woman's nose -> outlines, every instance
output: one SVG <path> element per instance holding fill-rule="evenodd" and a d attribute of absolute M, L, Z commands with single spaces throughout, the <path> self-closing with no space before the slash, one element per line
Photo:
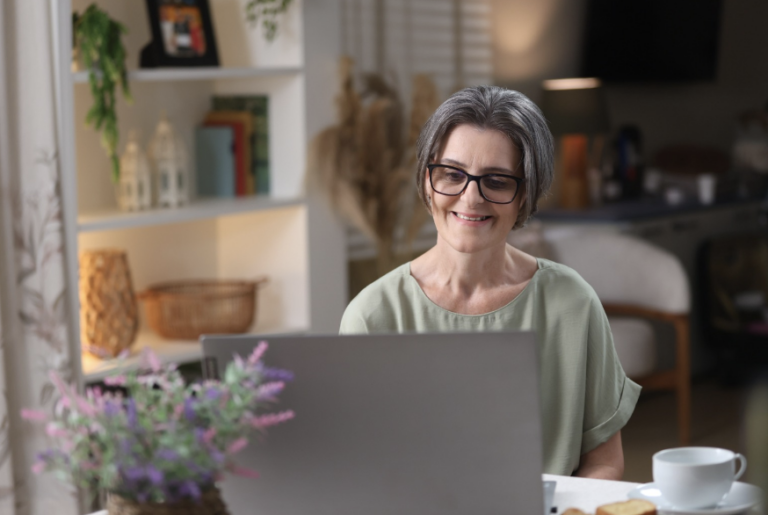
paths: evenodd
<path fill-rule="evenodd" d="M 470 181 L 462 195 L 462 198 L 471 206 L 476 205 L 485 201 L 480 192 L 480 187 L 478 181 Z"/>

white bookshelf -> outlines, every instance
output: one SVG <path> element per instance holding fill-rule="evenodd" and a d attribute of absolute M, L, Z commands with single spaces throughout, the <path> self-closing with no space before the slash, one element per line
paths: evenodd
<path fill-rule="evenodd" d="M 248 197 L 199 199 L 177 209 L 157 208 L 140 212 L 121 212 L 117 208 L 108 160 L 99 142 L 99 134 L 84 124 L 85 114 L 92 103 L 86 71 L 71 72 L 71 11 L 81 11 L 93 0 L 50 0 L 53 9 L 62 190 L 70 304 L 79 312 L 77 253 L 95 248 L 117 248 L 126 250 L 135 291 L 139 292 L 158 282 L 195 279 L 251 279 L 267 275 L 269 283 L 257 292 L 257 324 L 252 330 L 263 332 L 305 331 L 310 328 L 308 207 L 303 192 L 306 146 L 306 94 L 304 62 L 303 1 L 295 1 L 281 25 L 281 35 L 274 43 L 266 44 L 259 30 L 251 30 L 230 1 L 211 1 L 221 66 L 214 68 L 179 68 L 129 69 L 129 79 L 133 102 L 126 102 L 119 93 L 117 108 L 122 153 L 129 132 L 136 129 L 145 148 L 161 113 L 165 110 L 193 156 L 194 128 L 203 121 L 213 95 L 268 95 L 271 193 Z M 129 28 L 125 40 L 129 68 L 136 66 L 140 49 L 150 38 L 144 4 L 137 7 L 135 0 L 95 0 L 100 7 Z M 142 319 L 140 335 L 125 366 L 136 366 L 140 349 L 150 346 L 163 360 L 184 363 L 200 360 L 201 351 L 199 343 L 166 341 L 151 333 Z M 79 357 L 82 380 L 89 382 L 101 379 L 117 365 L 84 353 Z M 71 336 L 79 342 L 79 320 L 74 320 Z"/>

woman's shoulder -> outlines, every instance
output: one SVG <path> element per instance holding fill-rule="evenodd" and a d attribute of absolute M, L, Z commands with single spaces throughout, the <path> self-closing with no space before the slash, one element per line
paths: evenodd
<path fill-rule="evenodd" d="M 344 333 L 352 326 L 355 332 L 360 332 L 360 326 L 365 326 L 370 332 L 371 326 L 388 325 L 401 309 L 402 300 L 407 297 L 407 283 L 410 277 L 410 262 L 396 268 L 367 286 L 356 295 L 348 305 L 344 313 L 341 326 Z"/>
<path fill-rule="evenodd" d="M 393 294 L 399 294 L 408 280 L 410 275 L 410 263 L 405 263 L 384 275 L 367 286 L 354 298 L 350 304 L 368 304 L 372 300 L 379 302 L 383 296 L 390 296 Z"/>
<path fill-rule="evenodd" d="M 537 270 L 539 289 L 545 292 L 569 297 L 575 300 L 597 300 L 597 296 L 594 290 L 581 276 L 577 271 L 572 268 L 557 262 L 542 258 L 537 258 L 539 265 L 539 270 Z"/>

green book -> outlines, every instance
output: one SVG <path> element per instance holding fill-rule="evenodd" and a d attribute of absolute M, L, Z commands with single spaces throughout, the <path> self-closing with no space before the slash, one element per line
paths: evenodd
<path fill-rule="evenodd" d="M 269 124 L 268 111 L 269 97 L 264 95 L 228 95 L 224 96 L 213 96 L 212 101 L 212 110 L 241 111 L 250 113 L 253 118 L 253 131 L 251 141 L 252 158 L 251 169 L 255 179 L 256 193 L 263 194 L 270 193 L 269 133 Z"/>

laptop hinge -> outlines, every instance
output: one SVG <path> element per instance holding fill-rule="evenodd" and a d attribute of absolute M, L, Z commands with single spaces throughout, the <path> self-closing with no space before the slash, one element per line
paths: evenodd
<path fill-rule="evenodd" d="M 218 365 L 216 357 L 205 357 L 202 362 L 202 370 L 204 379 L 209 380 L 219 380 Z"/>

